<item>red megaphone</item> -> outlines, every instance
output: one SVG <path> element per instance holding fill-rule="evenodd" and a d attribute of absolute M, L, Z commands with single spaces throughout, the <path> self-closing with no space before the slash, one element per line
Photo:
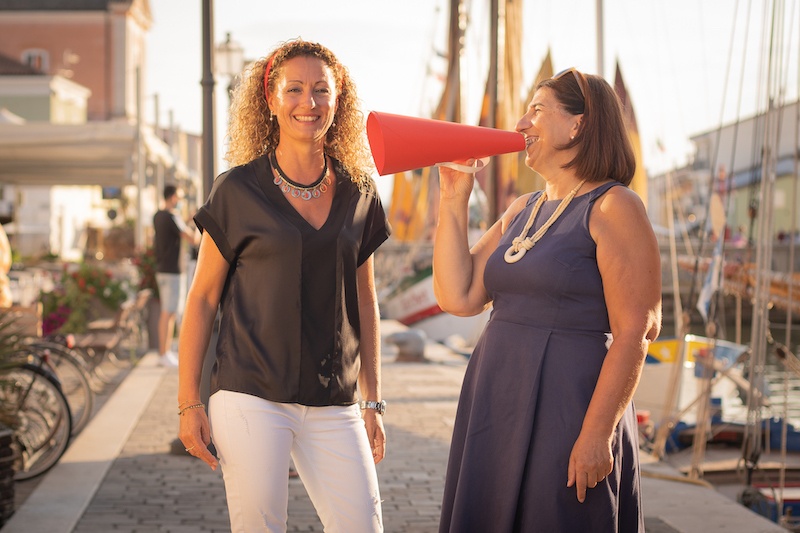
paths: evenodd
<path fill-rule="evenodd" d="M 525 147 L 524 137 L 519 133 L 484 127 L 467 125 L 445 121 L 404 116 L 372 111 L 368 114 L 367 125 L 367 134 L 375 165 L 380 175 L 387 175 L 442 163 L 473 158 L 478 159 L 500 154 L 522 151 Z"/>

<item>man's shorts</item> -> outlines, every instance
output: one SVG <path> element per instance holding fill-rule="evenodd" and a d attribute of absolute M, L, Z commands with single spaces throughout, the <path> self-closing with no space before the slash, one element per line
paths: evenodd
<path fill-rule="evenodd" d="M 156 273 L 156 279 L 158 287 L 160 303 L 162 312 L 166 312 L 172 314 L 176 314 L 183 309 L 185 298 L 185 289 L 186 285 L 185 278 L 185 274 L 163 273 Z"/>

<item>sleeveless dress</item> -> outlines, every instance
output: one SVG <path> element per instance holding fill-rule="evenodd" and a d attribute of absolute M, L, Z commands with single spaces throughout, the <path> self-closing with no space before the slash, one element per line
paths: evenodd
<path fill-rule="evenodd" d="M 513 238 L 520 234 L 540 193 L 533 194 L 525 208 L 513 221 L 486 265 L 484 281 L 493 303 L 493 311 L 468 363 L 457 411 L 445 485 L 440 532 L 465 533 L 545 532 L 549 533 L 644 532 L 639 479 L 637 422 L 632 404 L 628 406 L 617 428 L 612 444 L 614 471 L 596 487 L 588 490 L 584 504 L 577 501 L 575 486 L 567 488 L 569 456 L 579 432 L 607 351 L 606 344 L 610 327 L 596 255 L 596 246 L 588 230 L 589 215 L 596 199 L 619 182 L 610 182 L 573 199 L 569 206 L 530 251 L 518 263 L 508 264 L 503 257 Z M 561 200 L 544 202 L 528 235 L 532 235 L 553 213 Z"/>

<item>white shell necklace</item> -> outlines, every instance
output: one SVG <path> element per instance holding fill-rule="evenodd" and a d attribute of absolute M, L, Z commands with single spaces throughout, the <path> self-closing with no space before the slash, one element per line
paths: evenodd
<path fill-rule="evenodd" d="M 536 202 L 526 223 L 522 231 L 519 236 L 513 239 L 512 244 L 505 253 L 504 258 L 507 263 L 514 263 L 520 260 L 525 254 L 529 250 L 538 242 L 564 211 L 586 181 L 587 180 L 583 180 L 562 200 L 554 212 L 546 222 L 530 238 L 527 235 L 533 224 L 536 216 L 542 205 L 547 199 L 547 195 L 544 191 Z"/>

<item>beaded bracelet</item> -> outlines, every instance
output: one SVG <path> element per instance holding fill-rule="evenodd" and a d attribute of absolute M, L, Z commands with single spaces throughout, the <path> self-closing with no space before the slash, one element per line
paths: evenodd
<path fill-rule="evenodd" d="M 206 406 L 202 403 L 197 403 L 195 404 L 189 405 L 180 409 L 178 413 L 179 417 L 180 416 L 186 411 L 191 409 L 204 408 Z"/>
<path fill-rule="evenodd" d="M 197 403 L 197 401 L 193 400 L 187 400 L 182 402 L 181 401 L 178 405 L 179 410 L 180 409 L 185 406 L 194 402 L 195 403 Z"/>

